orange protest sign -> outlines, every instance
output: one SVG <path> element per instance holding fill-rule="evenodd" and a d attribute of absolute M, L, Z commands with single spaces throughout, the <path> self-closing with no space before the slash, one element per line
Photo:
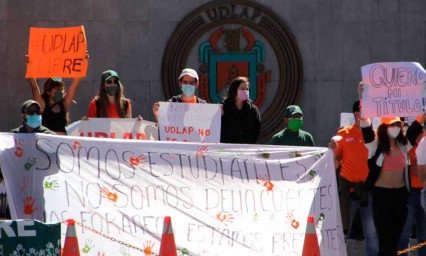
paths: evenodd
<path fill-rule="evenodd" d="M 28 51 L 29 61 L 27 65 L 26 78 L 35 77 L 41 78 L 56 77 L 85 77 L 87 72 L 88 60 L 86 57 L 87 43 L 83 25 L 78 27 L 58 28 L 31 28 L 30 32 L 29 47 Z"/>

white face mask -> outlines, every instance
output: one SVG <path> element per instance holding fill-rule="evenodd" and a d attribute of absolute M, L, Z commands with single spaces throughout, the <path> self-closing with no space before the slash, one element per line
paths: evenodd
<path fill-rule="evenodd" d="M 396 138 L 399 134 L 401 130 L 401 127 L 388 127 L 387 130 L 388 136 L 391 138 Z"/>

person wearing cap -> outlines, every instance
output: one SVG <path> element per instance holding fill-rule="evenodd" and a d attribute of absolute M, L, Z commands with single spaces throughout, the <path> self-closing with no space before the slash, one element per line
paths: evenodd
<path fill-rule="evenodd" d="M 168 100 L 168 102 L 193 103 L 207 103 L 205 100 L 195 96 L 195 91 L 199 85 L 199 77 L 197 73 L 194 69 L 188 68 L 184 68 L 178 78 L 179 82 L 179 87 L 182 91 L 182 94 L 175 96 Z M 158 120 L 158 114 L 159 104 L 157 101 L 153 106 L 153 114 L 157 122 Z"/>
<path fill-rule="evenodd" d="M 332 138 L 329 144 L 329 148 L 333 151 L 334 155 L 336 169 L 340 167 L 338 187 L 340 210 L 342 219 L 342 223 L 346 242 L 353 228 L 354 221 L 357 211 L 359 210 L 361 220 L 362 230 L 365 240 L 365 255 L 370 256 L 377 255 L 378 251 L 378 242 L 377 235 L 373 220 L 372 211 L 371 193 L 368 193 L 364 185 L 368 175 L 368 150 L 365 146 L 360 124 L 361 120 L 360 107 L 360 101 L 358 100 L 353 103 L 352 110 L 355 120 L 354 124 L 338 130 L 337 135 Z"/>
<path fill-rule="evenodd" d="M 131 103 L 130 99 L 125 98 L 123 91 L 123 86 L 118 75 L 116 71 L 112 70 L 107 70 L 102 73 L 100 84 L 100 87 L 97 95 L 93 99 L 90 103 L 87 116 L 89 118 L 132 118 L 132 114 Z M 87 118 L 84 116 L 83 120 Z"/>
<path fill-rule="evenodd" d="M 41 125 L 42 121 L 41 108 L 40 104 L 34 100 L 26 100 L 21 106 L 21 116 L 23 123 L 22 125 L 10 131 L 12 133 L 35 133 L 54 134 L 56 133 Z M 7 196 L 5 190 L 2 173 L 0 169 L 0 219 L 10 219 L 10 214 L 9 207 L 7 201 Z"/>
<path fill-rule="evenodd" d="M 259 110 L 252 102 L 249 97 L 249 80 L 245 77 L 237 77 L 231 81 L 227 97 L 219 103 L 223 105 L 223 113 L 221 121 L 221 137 L 220 142 L 224 143 L 251 144 L 255 144 L 259 136 L 261 121 Z"/>
<path fill-rule="evenodd" d="M 46 127 L 42 126 L 42 117 L 41 108 L 40 104 L 36 101 L 32 100 L 26 100 L 21 106 L 21 117 L 23 121 L 22 125 L 10 131 L 12 133 L 38 133 L 53 134 L 57 134 Z"/>
<path fill-rule="evenodd" d="M 43 94 L 41 94 L 36 78 L 29 78 L 27 79 L 31 88 L 33 100 L 37 101 L 41 107 L 42 117 L 42 125 L 53 131 L 59 135 L 66 135 L 66 127 L 69 122 L 69 114 L 68 112 L 72 104 L 79 85 L 80 79 L 82 78 L 73 78 L 70 86 L 65 93 L 65 85 L 61 78 L 57 78 L 53 77 L 45 80 Z M 29 64 L 29 58 L 26 54 L 26 63 Z M 86 58 L 89 58 L 88 53 L 86 53 Z"/>
<path fill-rule="evenodd" d="M 422 206 L 421 201 L 422 191 L 424 187 L 424 182 L 419 181 L 416 150 L 418 145 L 425 134 L 423 124 L 426 117 L 426 112 L 424 115 L 418 116 L 408 128 L 406 132 L 406 136 L 412 147 L 408 152 L 410 163 L 411 186 L 411 190 L 408 197 L 408 209 L 406 221 L 400 237 L 398 250 L 403 250 L 415 244 L 410 244 L 410 239 L 413 229 L 413 224 L 417 228 L 415 229 L 418 244 L 426 241 L 426 218 L 425 211 Z M 426 247 L 419 247 L 418 255 L 426 255 Z"/>
<path fill-rule="evenodd" d="M 300 107 L 296 105 L 291 105 L 286 108 L 284 118 L 284 123 L 286 127 L 281 131 L 274 135 L 271 139 L 268 144 L 276 145 L 307 146 L 314 146 L 314 141 L 313 136 L 309 133 L 301 129 L 303 122 L 303 113 Z"/>
<path fill-rule="evenodd" d="M 370 121 L 367 117 L 361 120 L 361 125 L 365 144 L 368 150 L 369 161 L 369 175 L 366 182 L 372 193 L 372 202 L 373 218 L 377 233 L 379 244 L 379 255 L 397 255 L 398 244 L 400 236 L 406 221 L 407 213 L 408 193 L 410 190 L 410 178 L 408 164 L 409 160 L 408 153 L 411 147 L 407 140 L 402 128 L 403 124 L 399 117 L 383 117 L 376 133 L 373 129 Z"/>

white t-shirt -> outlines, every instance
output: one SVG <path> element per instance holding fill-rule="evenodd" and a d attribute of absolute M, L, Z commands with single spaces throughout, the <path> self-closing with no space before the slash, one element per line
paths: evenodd
<path fill-rule="evenodd" d="M 426 137 L 424 137 L 420 142 L 416 150 L 417 162 L 418 165 L 426 165 Z"/>

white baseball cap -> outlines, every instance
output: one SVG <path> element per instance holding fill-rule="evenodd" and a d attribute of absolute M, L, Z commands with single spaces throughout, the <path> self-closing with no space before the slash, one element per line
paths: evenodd
<path fill-rule="evenodd" d="M 189 68 L 184 68 L 186 69 L 183 69 L 178 79 L 180 80 L 183 76 L 190 76 L 194 78 L 198 81 L 199 79 L 197 72 L 193 69 Z"/>

